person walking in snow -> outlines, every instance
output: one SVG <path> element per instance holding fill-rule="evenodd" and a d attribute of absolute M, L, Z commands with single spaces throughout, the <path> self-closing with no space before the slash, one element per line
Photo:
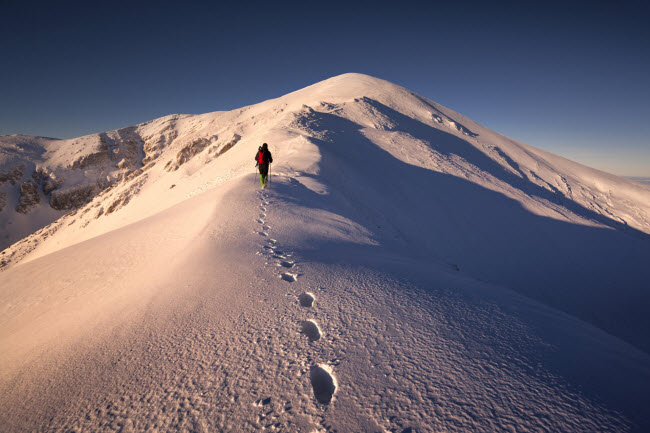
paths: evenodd
<path fill-rule="evenodd" d="M 255 157 L 260 174 L 260 182 L 262 187 L 266 189 L 268 182 L 269 164 L 273 162 L 271 153 L 268 149 L 267 143 L 263 143 L 263 144 L 258 150 Z"/>

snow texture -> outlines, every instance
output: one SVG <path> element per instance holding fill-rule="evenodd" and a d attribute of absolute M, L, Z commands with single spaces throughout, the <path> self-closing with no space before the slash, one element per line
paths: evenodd
<path fill-rule="evenodd" d="M 502 136 L 402 87 L 362 74 L 344 74 L 267 102 L 228 112 L 169 116 L 120 130 L 69 140 L 15 136 L 1 137 L 0 216 L 7 246 L 0 257 L 0 431 L 256 431 L 337 432 L 650 431 L 650 315 L 650 268 L 650 186 L 597 171 Z M 263 141 L 269 143 L 274 158 L 269 189 L 260 190 L 252 156 Z M 16 212 L 21 183 L 34 181 L 41 201 L 23 199 L 28 213 Z M 71 209 L 57 210 L 50 206 L 55 192 Z"/>

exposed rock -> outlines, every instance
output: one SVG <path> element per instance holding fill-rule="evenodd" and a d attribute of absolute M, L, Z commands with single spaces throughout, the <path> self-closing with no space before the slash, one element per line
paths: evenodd
<path fill-rule="evenodd" d="M 130 181 L 136 177 L 141 175 L 143 173 L 143 169 L 138 169 L 125 175 L 123 182 L 125 183 Z"/>
<path fill-rule="evenodd" d="M 37 185 L 41 185 L 43 192 L 45 195 L 49 194 L 60 185 L 63 183 L 63 180 L 58 180 L 46 170 L 39 168 L 32 173 L 32 178 Z"/>
<path fill-rule="evenodd" d="M 160 156 L 164 147 L 172 142 L 178 135 L 178 131 L 174 130 L 170 125 L 158 135 L 155 136 L 143 137 L 144 142 L 143 147 L 143 151 L 145 155 L 144 159 L 142 160 L 142 164 L 146 165 Z"/>
<path fill-rule="evenodd" d="M 49 194 L 55 189 L 62 184 L 63 180 L 58 180 L 52 179 L 50 176 L 43 181 L 42 185 L 42 189 L 45 195 Z"/>
<path fill-rule="evenodd" d="M 2 192 L 0 192 L 0 213 L 6 204 L 7 198 L 7 197 L 6 193 Z"/>
<path fill-rule="evenodd" d="M 18 206 L 16 208 L 17 212 L 25 214 L 29 212 L 31 208 L 40 202 L 40 197 L 38 191 L 37 185 L 31 181 L 22 183 L 20 187 L 20 197 Z"/>
<path fill-rule="evenodd" d="M 86 185 L 84 186 L 80 186 L 69 188 L 62 190 L 56 190 L 51 193 L 50 204 L 51 207 L 57 210 L 67 210 L 77 208 L 91 200 L 97 188 L 93 185 Z"/>
<path fill-rule="evenodd" d="M 211 142 L 211 140 L 207 138 L 199 138 L 189 143 L 182 148 L 178 153 L 175 160 L 171 160 L 166 164 L 165 169 L 167 171 L 175 171 L 182 165 L 188 161 L 193 157 L 204 150 Z"/>
<path fill-rule="evenodd" d="M 40 185 L 42 181 L 48 177 L 48 175 L 46 171 L 41 168 L 35 170 L 32 174 L 32 178 L 37 185 Z"/>
<path fill-rule="evenodd" d="M 215 152 L 216 156 L 220 156 L 232 148 L 236 144 L 241 140 L 241 136 L 237 134 L 232 134 L 232 138 L 220 146 L 213 146 L 208 153 L 212 154 Z"/>
<path fill-rule="evenodd" d="M 20 164 L 12 169 L 11 171 L 4 173 L 0 173 L 0 184 L 9 181 L 13 186 L 21 179 L 22 179 L 25 168 L 25 164 Z"/>
<path fill-rule="evenodd" d="M 115 164 L 122 169 L 127 168 L 132 169 L 136 168 L 138 164 L 139 150 L 140 146 L 143 142 L 141 137 L 135 131 L 135 126 L 114 131 L 99 134 L 99 142 L 95 149 L 95 152 L 81 157 L 71 164 L 71 169 L 83 169 L 99 165 Z"/>
<path fill-rule="evenodd" d="M 104 213 L 103 208 L 96 214 L 95 219 L 99 217 L 103 214 L 108 215 L 118 210 L 128 204 L 132 197 L 138 194 L 141 188 L 147 180 L 147 174 L 146 174 L 135 181 L 117 196 Z"/>
<path fill-rule="evenodd" d="M 101 149 L 101 151 L 87 155 L 81 157 L 72 163 L 71 168 L 74 169 L 83 169 L 91 166 L 108 163 L 109 159 L 108 154 L 105 149 Z"/>

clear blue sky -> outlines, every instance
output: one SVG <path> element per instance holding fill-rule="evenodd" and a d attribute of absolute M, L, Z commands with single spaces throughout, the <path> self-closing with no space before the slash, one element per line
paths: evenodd
<path fill-rule="evenodd" d="M 120 2 L 34 2 L 27 0 L 0 0 L 0 134 L 25 134 L 68 138 L 134 124 L 172 113 L 197 113 L 232 109 L 282 95 L 334 75 L 357 71 L 396 82 L 510 137 L 616 174 L 650 177 L 650 7 L 638 0 L 617 2 L 427 2 L 394 1 L 342 2 Z"/>

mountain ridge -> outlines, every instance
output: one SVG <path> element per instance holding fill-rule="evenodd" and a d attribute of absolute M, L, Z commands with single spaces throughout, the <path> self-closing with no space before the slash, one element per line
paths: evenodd
<path fill-rule="evenodd" d="M 107 428 L 214 431 L 253 431 L 271 427 L 286 431 L 486 431 L 524 429 L 535 431 L 646 431 L 650 425 L 645 403 L 650 399 L 650 331 L 648 282 L 650 189 L 513 141 L 400 86 L 360 74 L 346 74 L 262 103 L 226 112 L 169 116 L 114 131 L 59 142 L 49 150 L 21 140 L 3 144 L 0 165 L 6 178 L 0 188 L 10 199 L 0 216 L 22 203 L 27 213 L 17 213 L 12 225 L 38 217 L 55 221 L 1 251 L 0 260 L 0 365 L 0 430 L 98 430 Z M 269 143 L 274 158 L 270 189 L 261 190 L 253 158 L 261 142 Z M 41 159 L 17 158 L 30 153 Z"/>
<path fill-rule="evenodd" d="M 338 192 L 344 196 L 376 174 L 366 166 L 369 160 L 381 175 L 375 188 L 351 196 L 356 205 L 365 204 L 372 221 L 382 221 L 398 238 L 442 262 L 451 263 L 478 278 L 505 285 L 566 310 L 566 300 L 529 281 L 528 272 L 553 285 L 560 283 L 546 274 L 560 270 L 564 280 L 593 283 L 598 302 L 585 313 L 576 298 L 568 311 L 611 331 L 618 328 L 615 318 L 603 319 L 596 309 L 606 306 L 609 288 L 617 279 L 607 270 L 608 260 L 626 270 L 624 298 L 641 296 L 642 286 L 638 276 L 639 258 L 623 261 L 613 253 L 586 251 L 567 260 L 581 270 L 579 278 L 568 273 L 567 266 L 553 256 L 556 247 L 522 225 L 518 235 L 543 252 L 524 253 L 557 270 L 542 272 L 532 259 L 519 271 L 507 271 L 494 257 L 522 261 L 498 244 L 518 245 L 514 232 L 497 219 L 512 219 L 511 204 L 501 199 L 512 200 L 532 215 L 586 227 L 614 229 L 619 235 L 602 237 L 603 246 L 592 245 L 593 249 L 622 248 L 644 256 L 642 244 L 650 232 L 650 188 L 590 168 L 497 134 L 457 113 L 390 82 L 361 74 L 342 74 L 275 99 L 226 112 L 221 111 L 197 115 L 170 115 L 118 130 L 57 142 L 53 148 L 43 150 L 55 164 L 43 167 L 31 162 L 32 180 L 20 184 L 20 193 L 14 193 L 14 202 L 5 207 L 4 215 L 13 205 L 25 210 L 28 221 L 31 206 L 41 220 L 59 218 L 0 253 L 0 270 L 42 256 L 155 214 L 192 196 L 251 172 L 251 155 L 263 140 L 276 147 L 276 175 L 298 178 L 327 191 L 327 183 L 349 175 L 349 186 L 338 184 Z M 411 229 L 412 221 L 397 215 L 397 223 L 387 220 L 369 197 L 380 203 L 389 191 L 389 204 L 411 196 L 410 208 L 432 213 L 431 221 L 415 218 L 422 227 L 432 224 L 431 235 L 421 236 Z M 591 235 L 581 234 L 573 240 L 550 237 L 568 254 L 575 254 L 569 242 L 592 244 Z M 476 208 L 494 220 L 491 227 L 471 210 L 470 196 L 484 204 Z M 487 196 L 471 185 L 496 193 L 500 201 L 485 202 Z M 593 267 L 597 263 L 599 278 L 590 277 L 586 269 Z M 435 209 L 425 201 L 435 199 L 445 206 Z M 639 239 L 626 247 L 621 235 Z M 531 227 L 550 228 L 531 219 Z M 482 241 L 472 230 L 482 226 Z M 467 221 L 463 230 L 455 221 Z M 436 191 L 425 191 L 430 182 Z M 65 236 L 55 234 L 64 227 Z M 626 334 L 630 339 L 635 327 Z M 448 227 L 460 227 L 450 233 Z M 390 159 L 379 156 L 385 152 Z"/>

